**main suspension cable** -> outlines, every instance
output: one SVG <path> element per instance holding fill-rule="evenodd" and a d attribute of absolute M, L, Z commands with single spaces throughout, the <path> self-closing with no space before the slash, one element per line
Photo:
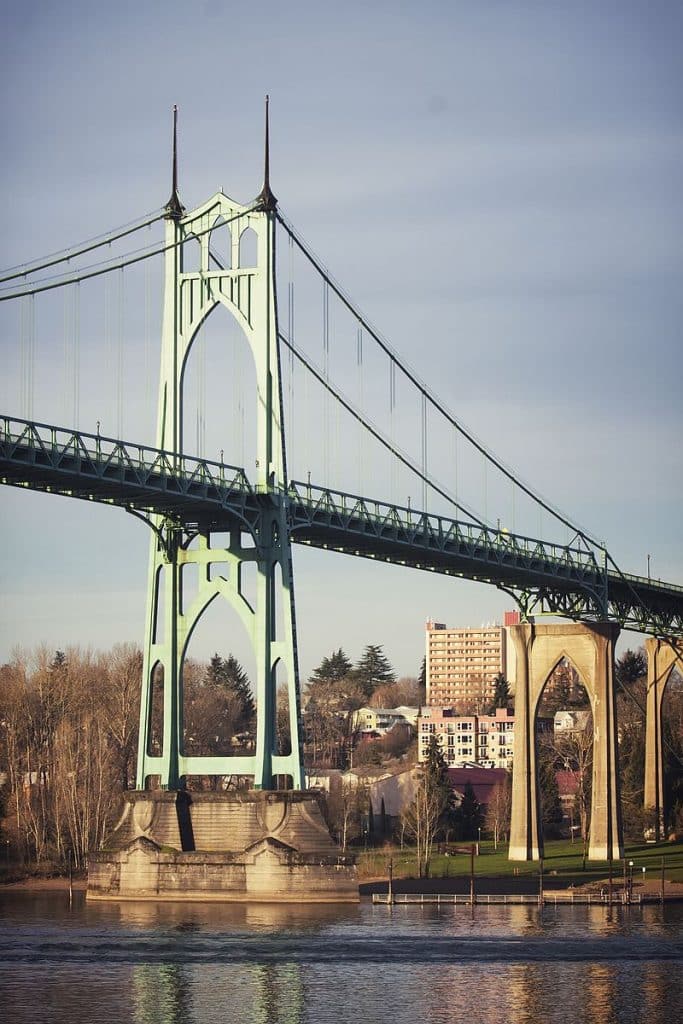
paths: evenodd
<path fill-rule="evenodd" d="M 76 282 L 91 279 L 133 265 L 181 246 L 193 239 L 197 239 L 212 232 L 216 226 L 212 225 L 200 231 L 194 231 L 180 239 L 157 246 L 139 255 L 128 255 L 105 265 L 81 272 L 77 271 L 69 275 L 62 275 L 57 279 L 37 284 L 32 287 L 13 290 L 6 294 L 0 288 L 0 302 L 59 288 Z M 223 222 L 228 224 L 247 216 L 257 208 L 256 202 L 249 207 Z"/>
<path fill-rule="evenodd" d="M 278 210 L 276 217 L 281 225 L 316 271 L 321 275 L 338 298 L 362 327 L 388 356 L 392 359 L 407 378 L 441 416 L 457 430 L 489 461 L 506 477 L 515 484 L 530 498 L 565 526 L 599 549 L 603 549 L 604 545 L 595 539 L 588 531 L 579 527 L 557 509 L 547 500 L 539 496 L 535 491 L 516 476 L 514 472 L 489 451 L 480 441 L 451 414 L 415 372 L 407 368 L 393 348 L 386 342 L 355 307 L 350 298 L 324 268 L 319 259 L 313 255 L 291 226 Z"/>
<path fill-rule="evenodd" d="M 134 221 L 100 236 L 89 239 L 68 249 L 60 250 L 45 257 L 12 267 L 0 273 L 0 283 L 29 275 L 70 260 L 127 236 L 162 219 L 166 216 L 166 210 L 162 208 L 147 215 L 140 221 Z"/>

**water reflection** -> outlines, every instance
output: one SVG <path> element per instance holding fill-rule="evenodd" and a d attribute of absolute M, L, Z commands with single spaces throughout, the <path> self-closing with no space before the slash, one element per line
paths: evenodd
<path fill-rule="evenodd" d="M 360 907 L 352 905 L 320 904 L 305 905 L 266 903 L 155 903 L 151 901 L 126 901 L 112 904 L 87 904 L 86 911 L 97 908 L 97 916 L 111 914 L 121 926 L 148 929 L 175 927 L 179 929 L 186 929 L 193 925 L 202 928 L 225 931 L 265 931 L 312 930 L 358 920 Z"/>
<path fill-rule="evenodd" d="M 36 1005 L 55 1024 L 89 1024 L 106 1019 L 135 1024 L 338 1024 L 385 1021 L 395 1024 L 451 1024 L 455 1021 L 506 1024 L 671 1024 L 675 1007 L 683 1002 L 683 907 L 606 908 L 582 907 L 421 907 L 324 906 L 124 903 L 75 905 L 70 911 L 65 901 L 42 896 L 39 901 L 0 898 L 0 999 L 4 1016 L 14 1024 L 36 1023 Z"/>
<path fill-rule="evenodd" d="M 663 964 L 649 963 L 644 966 L 642 989 L 642 1018 L 650 1024 L 671 1024 L 676 1004 L 680 1008 L 683 1003 L 679 995 L 679 1003 L 668 1004 L 667 995 L 670 985 L 670 977 L 671 967 Z"/>
<path fill-rule="evenodd" d="M 133 1018 L 137 1024 L 181 1024 L 192 1019 L 190 1012 L 190 985 L 184 968 L 177 965 L 166 964 L 162 965 L 137 965 L 132 968 L 132 988 Z"/>

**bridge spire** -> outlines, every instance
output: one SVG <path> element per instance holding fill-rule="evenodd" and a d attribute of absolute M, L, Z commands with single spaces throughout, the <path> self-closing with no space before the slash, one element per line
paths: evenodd
<path fill-rule="evenodd" d="M 173 109 L 173 147 L 172 170 L 172 190 L 170 198 L 165 207 L 168 217 L 175 220 L 180 219 L 185 211 L 185 209 L 180 200 L 178 192 L 177 151 L 177 117 L 178 109 L 175 103 Z"/>
<path fill-rule="evenodd" d="M 269 171 L 269 95 L 266 95 L 265 102 L 265 143 L 264 166 L 264 181 L 262 189 L 256 201 L 258 204 L 258 208 L 266 212 L 270 212 L 274 211 L 277 205 L 277 200 L 270 188 Z"/>

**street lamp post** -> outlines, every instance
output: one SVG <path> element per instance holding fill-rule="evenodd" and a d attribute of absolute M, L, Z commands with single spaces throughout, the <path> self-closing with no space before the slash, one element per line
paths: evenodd
<path fill-rule="evenodd" d="M 627 901 L 629 904 L 632 902 L 633 892 L 633 870 L 634 864 L 633 860 L 629 860 L 629 866 L 628 889 L 628 897 Z"/>
<path fill-rule="evenodd" d="M 481 827 L 478 827 L 478 831 L 477 852 L 477 856 L 481 855 L 480 854 L 481 831 Z"/>

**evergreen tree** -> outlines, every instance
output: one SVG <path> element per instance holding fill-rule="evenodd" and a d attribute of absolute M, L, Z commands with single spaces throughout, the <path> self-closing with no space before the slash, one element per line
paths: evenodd
<path fill-rule="evenodd" d="M 312 682 L 321 682 L 325 681 L 336 682 L 348 677 L 352 671 L 352 663 L 343 650 L 340 648 L 328 657 L 323 658 L 321 664 L 315 669 L 310 678 Z"/>
<path fill-rule="evenodd" d="M 631 686 L 641 678 L 647 675 L 647 658 L 642 648 L 635 652 L 630 649 L 626 650 L 621 658 L 616 662 L 615 669 L 615 676 L 617 681 L 622 687 L 626 688 Z"/>
<path fill-rule="evenodd" d="M 483 814 L 481 806 L 476 796 L 471 783 L 467 782 L 464 787 L 463 796 L 457 812 L 457 819 L 460 836 L 463 840 L 473 840 L 478 838 L 478 829 L 483 825 Z"/>
<path fill-rule="evenodd" d="M 426 778 L 430 790 L 438 795 L 438 799 L 442 808 L 442 812 L 445 816 L 452 811 L 455 801 L 448 773 L 448 766 L 444 755 L 436 736 L 431 734 L 427 750 L 427 758 L 424 766 Z"/>
<path fill-rule="evenodd" d="M 422 696 L 422 703 L 426 703 L 426 681 L 427 677 L 426 668 L 426 656 L 423 656 L 418 677 L 418 681 Z"/>
<path fill-rule="evenodd" d="M 493 715 L 496 708 L 508 708 L 510 703 L 510 691 L 508 681 L 501 672 L 494 678 L 494 694 L 491 712 Z"/>
<path fill-rule="evenodd" d="M 395 674 L 385 654 L 381 645 L 367 645 L 354 673 L 355 678 L 368 699 L 378 686 L 395 682 Z"/>
<path fill-rule="evenodd" d="M 60 650 L 56 650 L 52 661 L 49 667 L 51 673 L 62 673 L 66 672 L 68 666 L 65 654 Z"/>
<path fill-rule="evenodd" d="M 255 706 L 251 687 L 248 677 L 239 663 L 232 654 L 223 660 L 216 652 L 210 662 L 206 672 L 206 681 L 208 685 L 231 692 L 236 697 L 240 707 L 239 721 L 237 725 L 237 731 L 245 731 L 249 729 L 255 714 Z"/>

